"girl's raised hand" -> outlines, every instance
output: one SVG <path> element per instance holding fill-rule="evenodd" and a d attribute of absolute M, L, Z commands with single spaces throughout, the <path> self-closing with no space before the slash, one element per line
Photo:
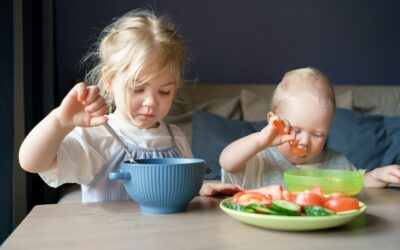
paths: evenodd
<path fill-rule="evenodd" d="M 82 127 L 92 127 L 102 125 L 108 121 L 107 117 L 105 116 L 108 112 L 108 107 L 103 97 L 99 93 L 101 92 L 97 86 L 87 86 L 82 82 L 75 85 L 63 100 L 61 104 L 58 109 L 57 114 L 58 120 L 61 126 L 66 127 L 73 127 L 77 126 Z"/>

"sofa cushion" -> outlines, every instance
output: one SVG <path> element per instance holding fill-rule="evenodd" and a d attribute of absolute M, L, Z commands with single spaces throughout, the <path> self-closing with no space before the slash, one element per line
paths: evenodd
<path fill-rule="evenodd" d="M 376 116 L 367 115 L 354 111 L 337 108 L 332 128 L 331 128 L 327 143 L 328 147 L 345 154 L 348 158 L 357 168 L 370 169 L 386 165 L 395 164 L 400 164 L 400 117 L 394 117 Z M 206 179 L 220 179 L 220 172 L 219 157 L 221 152 L 228 144 L 237 139 L 254 132 L 259 131 L 266 125 L 266 121 L 252 122 L 233 120 L 229 119 L 202 111 L 195 111 L 193 114 L 193 134 L 192 147 L 194 156 L 205 159 L 207 163 L 207 168 Z"/>
<path fill-rule="evenodd" d="M 194 157 L 201 158 L 206 161 L 207 167 L 205 177 L 206 180 L 221 180 L 221 168 L 219 164 L 219 156 L 223 149 L 231 142 L 249 134 L 261 130 L 266 125 L 266 121 L 258 122 L 249 122 L 229 119 L 203 111 L 198 110 L 193 112 L 193 125 L 192 148 Z"/>
<path fill-rule="evenodd" d="M 400 164 L 400 117 L 392 117 L 377 115 L 367 115 L 354 111 L 337 108 L 332 127 L 329 134 L 327 144 L 330 147 L 346 155 L 351 162 L 358 168 L 367 169 L 371 169 L 382 166 L 393 164 Z"/>

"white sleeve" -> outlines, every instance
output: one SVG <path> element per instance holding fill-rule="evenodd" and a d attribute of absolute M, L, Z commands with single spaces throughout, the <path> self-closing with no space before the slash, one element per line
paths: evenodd
<path fill-rule="evenodd" d="M 39 174 L 44 181 L 51 187 L 57 187 L 65 183 L 75 183 L 83 185 L 88 185 L 104 164 L 106 160 L 105 155 L 96 147 L 101 143 L 88 140 L 87 139 L 94 137 L 84 136 L 75 130 L 68 134 L 63 141 L 57 153 L 57 168 Z"/>

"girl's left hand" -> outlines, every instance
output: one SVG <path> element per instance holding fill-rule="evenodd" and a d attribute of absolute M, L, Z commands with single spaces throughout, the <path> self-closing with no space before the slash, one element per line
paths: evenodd
<path fill-rule="evenodd" d="M 241 186 L 234 184 L 214 183 L 203 183 L 203 184 L 199 192 L 200 196 L 209 196 L 228 195 L 232 195 L 236 193 L 244 190 Z"/>

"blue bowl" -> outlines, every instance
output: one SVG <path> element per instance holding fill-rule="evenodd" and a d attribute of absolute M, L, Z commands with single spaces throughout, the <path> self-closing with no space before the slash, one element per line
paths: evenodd
<path fill-rule="evenodd" d="M 110 180 L 122 180 L 126 191 L 129 195 L 139 206 L 142 212 L 147 213 L 165 214 L 182 212 L 186 210 L 188 204 L 198 193 L 202 185 L 205 171 L 205 161 L 200 159 L 188 158 L 159 158 L 155 159 L 142 159 L 134 160 L 139 164 L 131 163 L 128 160 L 120 164 L 120 169 L 115 171 L 110 172 L 108 176 Z"/>

